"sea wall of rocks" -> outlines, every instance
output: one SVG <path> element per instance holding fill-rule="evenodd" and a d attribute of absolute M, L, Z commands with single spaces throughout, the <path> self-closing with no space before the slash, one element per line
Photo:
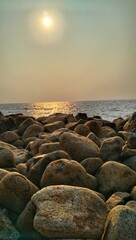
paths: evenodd
<path fill-rule="evenodd" d="M 5 240 L 20 240 L 31 239 L 35 240 L 52 239 L 79 239 L 102 240 L 136 240 L 136 113 L 126 119 L 118 118 L 111 122 L 103 119 L 99 116 L 94 116 L 90 118 L 84 113 L 79 113 L 75 116 L 68 114 L 57 113 L 49 116 L 40 117 L 36 119 L 32 116 L 28 116 L 20 114 L 13 114 L 5 117 L 0 111 L 0 239 Z"/>

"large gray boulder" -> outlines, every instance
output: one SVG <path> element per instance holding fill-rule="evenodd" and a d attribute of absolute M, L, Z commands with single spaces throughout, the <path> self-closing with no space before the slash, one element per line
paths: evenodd
<path fill-rule="evenodd" d="M 105 163 L 104 163 L 98 170 L 95 176 L 97 177 L 98 183 L 98 189 L 101 193 L 105 195 L 109 195 L 118 191 L 125 192 L 129 191 L 133 188 L 132 187 L 136 185 L 136 172 L 133 171 L 133 170 L 126 166 L 120 163 L 113 161 L 109 161 Z"/>
<path fill-rule="evenodd" d="M 80 162 L 86 158 L 91 157 L 98 157 L 99 155 L 99 147 L 90 139 L 86 137 L 74 133 L 68 132 L 64 132 L 60 137 L 60 143 L 63 149 L 70 155 L 73 160 L 78 160 L 76 161 Z"/>
<path fill-rule="evenodd" d="M 72 160 L 62 159 L 51 162 L 51 163 L 47 166 L 42 176 L 40 185 L 43 187 L 51 185 L 60 185 L 60 184 L 64 185 L 68 185 L 86 187 L 92 189 L 96 189 L 97 185 L 97 179 L 93 176 L 89 175 L 82 166 L 81 164 L 76 161 Z"/>
<path fill-rule="evenodd" d="M 32 201 L 36 207 L 36 213 L 33 224 L 35 229 L 45 237 L 54 238 L 87 238 L 91 239 L 96 240 L 100 238 L 103 232 L 104 225 L 106 218 L 107 214 L 107 210 L 106 205 L 102 199 L 92 191 L 88 189 L 79 187 L 68 186 L 62 185 L 58 185 L 56 186 L 52 186 L 44 188 L 32 196 Z"/>
<path fill-rule="evenodd" d="M 103 235 L 102 240 L 135 240 L 136 238 L 136 211 L 126 206 L 117 206 L 111 210 L 108 215 L 106 222 L 105 229 Z"/>

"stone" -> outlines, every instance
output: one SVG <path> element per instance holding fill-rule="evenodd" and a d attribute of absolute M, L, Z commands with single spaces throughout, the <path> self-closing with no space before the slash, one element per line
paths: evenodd
<path fill-rule="evenodd" d="M 19 233 L 13 225 L 13 224 L 9 218 L 5 215 L 4 211 L 0 209 L 0 239 L 3 240 L 19 240 L 20 235 Z"/>
<path fill-rule="evenodd" d="M 31 124 L 25 131 L 22 137 L 23 141 L 24 140 L 30 137 L 38 137 L 39 132 L 44 132 L 44 128 L 41 126 L 37 124 Z"/>
<path fill-rule="evenodd" d="M 121 137 L 116 136 L 114 137 L 110 137 L 104 140 L 102 143 L 100 150 L 100 157 L 104 162 L 107 161 L 111 160 L 118 161 L 120 160 L 122 151 L 123 143 L 123 141 Z"/>
<path fill-rule="evenodd" d="M 16 166 L 16 167 L 19 173 L 25 176 L 27 176 L 27 167 L 26 163 L 21 163 Z"/>
<path fill-rule="evenodd" d="M 132 199 L 136 201 L 136 187 L 135 185 L 132 189 L 131 194 Z"/>
<path fill-rule="evenodd" d="M 48 138 L 51 142 L 58 142 L 59 141 L 59 137 L 60 137 L 62 133 L 67 132 L 71 131 L 70 130 L 66 128 L 62 128 L 55 130 L 53 133 L 52 132 Z"/>
<path fill-rule="evenodd" d="M 79 112 L 75 117 L 78 122 L 81 118 L 82 119 L 86 121 L 88 118 L 86 113 L 81 113 Z"/>
<path fill-rule="evenodd" d="M 134 185 L 135 187 L 136 183 L 136 172 L 133 171 L 133 170 L 126 166 L 120 163 L 113 161 L 109 161 L 105 163 L 100 167 L 95 175 L 98 181 L 98 191 L 103 194 L 108 196 L 114 193 L 119 191 L 123 192 L 127 192 L 131 190 Z"/>
<path fill-rule="evenodd" d="M 128 131 L 133 132 L 136 128 L 136 112 L 133 113 L 133 114 L 128 120 L 125 124 L 123 129 L 126 131 Z"/>
<path fill-rule="evenodd" d="M 38 160 L 36 164 L 32 167 L 30 169 L 28 172 L 27 176 L 29 180 L 33 182 L 35 185 L 39 187 L 40 185 L 40 181 L 44 171 L 48 164 L 53 161 L 56 160 L 64 158 L 65 159 L 70 159 L 70 157 L 66 152 L 62 150 L 57 150 L 59 151 L 55 151 L 51 153 L 45 154 L 44 154 L 42 158 Z"/>
<path fill-rule="evenodd" d="M 74 131 L 80 135 L 85 136 L 87 136 L 90 132 L 90 128 L 84 124 L 80 124 L 76 126 L 74 130 Z"/>
<path fill-rule="evenodd" d="M 136 156 L 132 156 L 134 157 L 127 158 L 127 159 L 123 161 L 123 164 L 127 166 L 136 172 Z"/>
<path fill-rule="evenodd" d="M 125 205 L 127 201 L 128 201 L 132 198 L 131 197 L 130 193 L 124 192 L 116 192 L 110 196 L 106 202 L 107 208 L 109 212 L 112 208 L 113 208 L 118 205 Z"/>
<path fill-rule="evenodd" d="M 46 154 L 54 151 L 61 150 L 62 150 L 62 148 L 59 142 L 54 142 L 56 143 L 45 143 L 40 146 L 39 151 L 40 154 Z"/>
<path fill-rule="evenodd" d="M 48 238 L 65 238 L 69 239 L 82 238 L 92 239 L 95 240 L 100 238 L 102 234 L 107 213 L 106 205 L 103 200 L 99 197 L 92 191 L 88 189 L 79 187 L 68 186 L 60 185 L 51 186 L 44 188 L 37 193 L 32 196 L 32 201 L 36 207 L 36 214 L 34 218 L 34 228 L 40 233 L 44 236 Z"/>
<path fill-rule="evenodd" d="M 98 137 L 92 132 L 91 132 L 86 136 L 90 139 L 99 147 L 101 146 L 101 143 Z"/>
<path fill-rule="evenodd" d="M 49 115 L 45 120 L 43 124 L 54 123 L 52 122 L 60 121 L 64 122 L 66 125 L 66 123 L 75 121 L 75 117 L 71 114 L 58 113 L 54 113 L 54 114 Z"/>
<path fill-rule="evenodd" d="M 9 118 L 6 118 L 2 120 L 0 120 L 0 133 L 3 133 L 7 131 L 12 130 L 15 126 L 15 122 L 13 118 L 11 117 L 7 117 Z"/>
<path fill-rule="evenodd" d="M 103 162 L 100 158 L 96 157 L 92 157 L 94 158 L 87 158 L 82 161 L 81 164 L 89 174 L 94 175 L 99 168 L 101 165 L 102 167 Z"/>
<path fill-rule="evenodd" d="M 106 221 L 105 228 L 103 235 L 102 240 L 130 240 L 128 239 L 135 240 L 136 238 L 136 211 L 126 206 L 117 206 L 113 208 L 109 213 Z"/>
<path fill-rule="evenodd" d="M 122 131 L 123 129 L 124 123 L 125 125 L 125 120 L 122 118 L 120 117 L 116 119 L 115 118 L 113 122 L 116 124 L 116 130 L 118 131 Z"/>
<path fill-rule="evenodd" d="M 13 173 L 8 173 L 5 177 L 4 176 L 0 182 L 0 193 L 1 191 L 0 201 L 6 208 L 16 213 L 21 213 L 30 199 L 31 199 L 32 195 L 38 191 L 38 188 L 33 184 L 24 176 L 18 173 L 12 172 Z"/>
<path fill-rule="evenodd" d="M 122 159 L 124 160 L 131 157 L 136 156 L 136 149 L 134 149 L 128 148 L 127 144 L 126 143 L 123 147 L 122 152 Z"/>
<path fill-rule="evenodd" d="M 51 133 L 60 128 L 64 128 L 65 126 L 64 122 L 60 121 L 57 121 L 52 123 L 46 124 L 44 126 L 44 131 L 46 132 L 50 132 Z"/>
<path fill-rule="evenodd" d="M 98 136 L 98 137 L 103 139 L 116 136 L 117 134 L 115 130 L 108 126 L 103 126 L 105 127 L 102 127 L 100 132 Z"/>
<path fill-rule="evenodd" d="M 127 144 L 129 148 L 136 149 L 136 133 L 134 133 L 130 135 L 127 141 Z"/>
<path fill-rule="evenodd" d="M 98 147 L 93 141 L 86 137 L 79 135 L 75 133 L 65 132 L 60 137 L 60 143 L 62 147 L 70 156 L 73 160 L 78 160 L 76 161 L 80 162 L 86 158 L 91 157 L 98 157 L 99 155 L 99 149 Z"/>
<path fill-rule="evenodd" d="M 127 208 L 128 207 L 135 211 L 136 211 L 136 201 L 132 200 L 126 203 Z"/>
<path fill-rule="evenodd" d="M 24 163 L 28 162 L 26 161 L 31 158 L 31 154 L 29 153 L 30 152 L 25 149 L 15 149 L 17 150 L 13 150 L 15 161 L 16 164 Z"/>
<path fill-rule="evenodd" d="M 16 150 L 17 148 L 11 144 L 10 144 L 0 141 L 0 148 L 4 148 L 12 150 Z"/>
<path fill-rule="evenodd" d="M 89 127 L 90 131 L 93 132 L 97 137 L 101 131 L 101 125 L 99 121 L 95 120 L 90 120 L 86 122 L 85 125 Z"/>
<path fill-rule="evenodd" d="M 26 129 L 31 125 L 35 123 L 35 120 L 34 119 L 30 117 L 29 119 L 29 117 L 27 118 L 22 122 L 21 123 L 18 127 L 18 133 L 21 137 L 22 136 Z"/>
<path fill-rule="evenodd" d="M 95 177 L 88 174 L 87 173 L 80 163 L 76 162 L 78 161 L 64 159 L 60 159 L 52 162 L 47 166 L 42 176 L 41 180 L 40 185 L 42 188 L 50 185 L 68 185 L 86 187 L 92 189 L 96 189 L 97 185 L 97 181 Z"/>
<path fill-rule="evenodd" d="M 24 148 L 24 144 L 22 140 L 18 139 L 20 140 L 17 140 L 11 144 L 13 145 L 19 149 L 23 149 Z"/>
<path fill-rule="evenodd" d="M 14 155 L 12 150 L 2 147 L 0 147 L 0 166 L 1 168 L 8 167 L 14 167 L 16 166 L 15 159 Z"/>
<path fill-rule="evenodd" d="M 19 137 L 15 132 L 11 131 L 7 131 L 1 134 L 0 135 L 0 140 L 4 142 L 10 143 L 11 144 L 16 141 L 19 140 Z"/>
<path fill-rule="evenodd" d="M 0 168 L 0 182 L 4 176 L 10 172 L 4 169 Z"/>
<path fill-rule="evenodd" d="M 40 148 L 42 144 L 46 143 L 50 143 L 51 142 L 47 139 L 46 138 L 42 139 L 37 139 L 30 144 L 30 149 L 31 153 L 33 156 L 39 153 L 39 148 Z"/>

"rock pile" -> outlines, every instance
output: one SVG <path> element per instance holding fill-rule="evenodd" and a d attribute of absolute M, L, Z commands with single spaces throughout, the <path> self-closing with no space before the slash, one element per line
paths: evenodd
<path fill-rule="evenodd" d="M 5 116 L 0 112 L 0 239 L 5 240 L 12 240 L 16 239 L 20 240 L 31 239 L 35 240 L 54 239 L 79 239 L 102 240 L 136 240 L 136 112 L 128 119 L 117 118 L 112 122 L 101 119 L 99 116 L 88 118 L 85 113 L 79 113 L 75 116 L 68 114 L 57 113 L 46 117 L 35 118 L 31 116 L 27 116 L 20 114 L 14 114 L 9 116 Z"/>

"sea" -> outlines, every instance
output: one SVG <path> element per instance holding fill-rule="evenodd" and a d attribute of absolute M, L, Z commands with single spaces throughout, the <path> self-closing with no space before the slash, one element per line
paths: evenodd
<path fill-rule="evenodd" d="M 4 104 L 0 104 L 0 110 L 4 115 L 8 115 L 12 114 L 23 113 L 21 114 L 32 116 L 36 118 L 43 116 L 47 116 L 54 113 L 70 113 L 75 115 L 80 112 L 82 113 L 86 113 L 88 117 L 99 116 L 106 120 L 112 121 L 117 118 L 121 116 L 124 120 L 125 119 L 132 115 L 136 110 L 136 99 L 131 99 L 133 100 L 106 100 L 98 101 L 100 100 L 94 101 L 78 101 L 56 102 L 47 102 L 25 103 L 20 103 Z"/>

